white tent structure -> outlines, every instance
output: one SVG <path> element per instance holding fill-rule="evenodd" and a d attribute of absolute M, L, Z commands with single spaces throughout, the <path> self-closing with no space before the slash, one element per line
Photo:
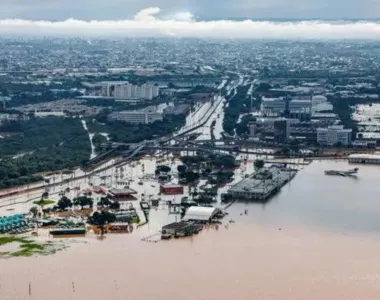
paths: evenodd
<path fill-rule="evenodd" d="M 220 212 L 220 209 L 213 207 L 207 207 L 193 206 L 189 208 L 188 209 L 183 219 L 183 221 L 209 221 L 213 216 L 219 212 Z"/>

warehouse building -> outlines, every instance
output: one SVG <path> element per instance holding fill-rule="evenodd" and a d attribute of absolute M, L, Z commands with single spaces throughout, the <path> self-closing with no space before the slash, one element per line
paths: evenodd
<path fill-rule="evenodd" d="M 220 213 L 221 213 L 221 209 L 214 207 L 209 207 L 193 206 L 188 208 L 185 215 L 182 220 L 185 221 L 194 221 L 205 222 L 209 222 Z"/>
<path fill-rule="evenodd" d="M 279 191 L 281 187 L 292 180 L 296 176 L 297 171 L 292 169 L 282 168 L 272 166 L 268 168 L 264 168 L 255 173 L 249 178 L 244 179 L 233 186 L 229 189 L 227 194 L 235 199 L 249 200 L 261 202 L 265 202 L 272 196 Z"/>

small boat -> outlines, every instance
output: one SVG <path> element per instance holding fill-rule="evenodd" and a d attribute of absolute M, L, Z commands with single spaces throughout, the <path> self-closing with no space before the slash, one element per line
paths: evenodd
<path fill-rule="evenodd" d="M 350 177 L 348 176 L 354 177 L 356 176 L 359 169 L 357 168 L 346 171 L 332 170 L 327 170 L 324 172 L 326 176 L 327 175 L 337 176 Z"/>

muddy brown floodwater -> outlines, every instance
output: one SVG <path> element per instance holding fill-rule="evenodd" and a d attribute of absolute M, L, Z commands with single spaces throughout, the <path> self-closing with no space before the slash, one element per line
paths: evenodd
<path fill-rule="evenodd" d="M 232 206 L 227 220 L 232 217 L 236 223 L 219 226 L 218 230 L 210 228 L 191 238 L 151 243 L 141 241 L 142 237 L 152 234 L 162 225 L 174 219 L 164 211 L 151 212 L 152 223 L 127 235 L 108 235 L 103 241 L 89 236 L 86 243 L 77 244 L 52 256 L 0 260 L 0 300 L 11 300 L 29 299 L 42 300 L 127 299 L 142 300 L 213 299 L 217 300 L 244 299 L 304 300 L 349 299 L 380 299 L 380 220 L 377 214 L 380 210 L 379 191 L 380 167 L 360 167 L 358 180 L 325 176 L 322 171 L 327 168 L 344 169 L 351 168 L 345 163 L 314 163 L 300 172 L 291 184 L 285 187 L 272 201 L 265 205 L 238 203 Z M 247 207 L 248 215 L 242 214 Z"/>
<path fill-rule="evenodd" d="M 170 300 L 185 299 L 311 299 L 379 299 L 380 291 L 380 240 L 372 237 L 337 235 L 322 232 L 302 230 L 295 228 L 282 229 L 263 227 L 256 225 L 241 225 L 232 223 L 228 228 L 210 229 L 191 239 L 183 240 L 176 240 L 154 244 L 139 242 L 131 235 L 108 236 L 105 241 L 97 241 L 48 257 L 1 260 L 1 282 L 0 299 L 36 299 L 40 300 L 63 299 L 100 299 L 166 299 Z M 29 282 L 31 287 L 31 296 L 29 296 Z"/>

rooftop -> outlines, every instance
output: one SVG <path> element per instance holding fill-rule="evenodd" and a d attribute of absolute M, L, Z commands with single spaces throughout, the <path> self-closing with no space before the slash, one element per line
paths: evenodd
<path fill-rule="evenodd" d="M 127 188 L 122 188 L 124 189 L 110 189 L 109 191 L 110 193 L 115 195 L 118 194 L 136 194 L 137 192 L 135 190 Z"/>
<path fill-rule="evenodd" d="M 272 166 L 268 168 L 264 168 L 257 172 L 252 175 L 251 178 L 244 179 L 236 184 L 230 188 L 229 192 L 242 192 L 261 193 L 265 190 L 270 191 L 278 186 L 278 182 L 282 182 L 289 179 L 293 175 L 297 172 L 294 170 L 275 167 Z"/>
<path fill-rule="evenodd" d="M 349 158 L 368 159 L 379 159 L 380 161 L 380 153 L 376 152 L 378 153 L 370 154 L 351 154 L 350 153 Z"/>
<path fill-rule="evenodd" d="M 220 211 L 220 209 L 213 207 L 191 206 L 187 211 L 183 219 L 183 221 L 191 220 L 202 221 L 207 221 Z"/>

